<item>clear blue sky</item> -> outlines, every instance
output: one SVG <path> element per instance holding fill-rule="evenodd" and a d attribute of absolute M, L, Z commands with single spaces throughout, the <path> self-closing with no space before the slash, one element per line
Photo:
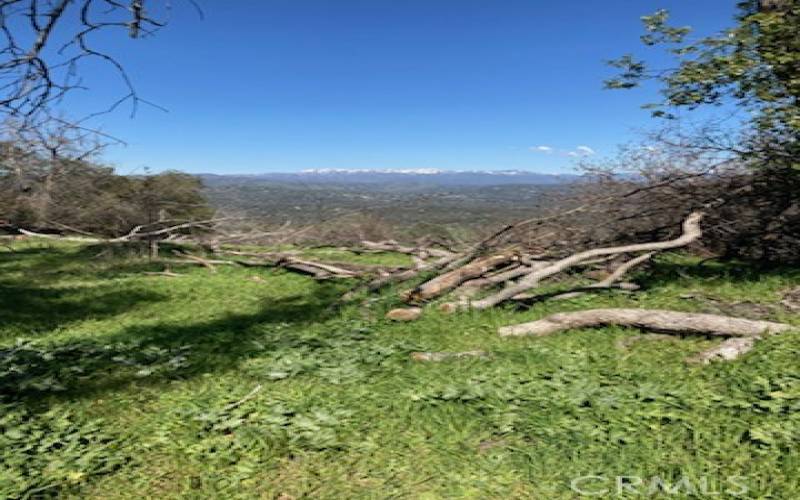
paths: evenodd
<path fill-rule="evenodd" d="M 144 107 L 133 120 L 124 109 L 100 120 L 105 130 L 128 141 L 128 147 L 111 149 L 106 157 L 127 173 L 148 166 L 155 170 L 178 169 L 192 172 L 247 173 L 323 168 L 525 169 L 546 172 L 568 171 L 578 146 L 586 146 L 600 155 L 613 153 L 617 144 L 633 139 L 636 129 L 650 125 L 649 115 L 638 106 L 653 96 L 649 91 L 602 91 L 602 80 L 613 72 L 603 61 L 631 51 L 640 52 L 641 16 L 662 7 L 672 10 L 675 23 L 692 25 L 703 35 L 731 24 L 735 0 L 579 0 L 575 1 L 501 0 L 199 0 L 206 17 L 202 21 L 186 3 L 178 0 L 171 24 L 154 38 L 134 43 L 115 37 L 110 50 L 127 66 L 141 95 L 169 109 L 167 113 Z M 93 90 L 72 102 L 75 113 L 103 108 L 123 91 L 107 71 L 87 66 L 84 79 Z M 554 148 L 552 153 L 530 150 L 539 146 Z"/>

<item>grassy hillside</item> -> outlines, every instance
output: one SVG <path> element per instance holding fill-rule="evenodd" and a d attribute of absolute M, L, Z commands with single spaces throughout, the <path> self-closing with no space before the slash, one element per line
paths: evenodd
<path fill-rule="evenodd" d="M 60 494 L 84 498 L 576 498 L 569 484 L 579 477 L 598 476 L 578 484 L 590 492 L 616 493 L 616 476 L 636 476 L 647 484 L 659 478 L 699 497 L 705 480 L 708 491 L 748 489 L 748 497 L 796 498 L 800 492 L 800 332 L 770 338 L 739 361 L 700 367 L 685 365 L 682 359 L 713 344 L 695 338 L 639 342 L 622 349 L 618 340 L 639 333 L 628 329 L 577 330 L 543 339 L 500 339 L 495 333 L 498 326 L 534 319 L 550 312 L 601 306 L 662 307 L 693 311 L 726 308 L 800 324 L 800 318 L 777 305 L 782 290 L 800 284 L 800 271 L 786 269 L 760 273 L 746 267 L 663 256 L 653 273 L 641 279 L 645 290 L 635 295 L 606 294 L 538 305 L 527 311 L 499 310 L 447 316 L 431 310 L 415 323 L 388 323 L 381 317 L 396 301 L 390 291 L 367 307 L 331 307 L 348 284 L 321 283 L 282 271 L 222 268 L 215 275 L 202 268 L 172 269 L 185 275 L 176 279 L 142 274 L 162 267 L 120 256 L 98 255 L 99 249 L 31 242 L 0 251 L 0 498 Z M 420 364 L 409 359 L 412 351 L 457 351 L 475 349 L 490 351 L 493 357 Z M 345 256 L 366 261 L 401 262 L 404 256 Z M 633 490 L 646 491 L 632 479 L 624 479 Z"/>

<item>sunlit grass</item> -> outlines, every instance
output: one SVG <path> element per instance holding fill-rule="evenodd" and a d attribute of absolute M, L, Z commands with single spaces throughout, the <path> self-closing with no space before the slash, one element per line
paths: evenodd
<path fill-rule="evenodd" d="M 538 304 L 523 312 L 504 309 L 445 316 L 431 308 L 415 323 L 388 323 L 382 314 L 399 302 L 391 289 L 369 306 L 333 307 L 349 284 L 321 283 L 280 270 L 222 267 L 214 275 L 203 268 L 172 266 L 179 278 L 143 275 L 163 268 L 129 255 L 99 256 L 96 249 L 33 242 L 0 252 L 0 341 L 7 352 L 23 338 L 34 342 L 14 353 L 36 368 L 2 376 L 28 385 L 3 385 L 7 414 L 18 414 L 31 425 L 13 424 L 21 436 L 1 444 L 0 463 L 23 476 L 0 478 L 0 496 L 14 496 L 39 488 L 87 498 L 303 498 L 575 498 L 569 481 L 585 475 L 607 476 L 613 494 L 615 476 L 660 477 L 667 481 L 744 477 L 753 497 L 792 498 L 800 494 L 800 334 L 792 333 L 765 340 L 739 361 L 702 367 L 687 366 L 682 359 L 713 344 L 705 338 L 639 342 L 622 351 L 615 341 L 636 332 L 621 328 L 573 331 L 542 339 L 500 339 L 496 327 L 534 319 L 554 311 L 615 306 L 705 310 L 708 299 L 765 305 L 772 317 L 800 325 L 800 319 L 777 306 L 782 290 L 800 283 L 798 270 L 756 271 L 745 266 L 698 261 L 678 256 L 661 258 L 654 272 L 639 278 L 645 289 L 633 295 L 606 293 Z M 417 364 L 409 359 L 410 351 L 456 351 L 489 350 L 491 358 Z M 390 264 L 407 262 L 406 257 L 387 254 L 355 256 L 341 250 L 314 250 L 320 258 Z M 70 448 L 45 443 L 33 424 L 93 437 Z M 51 450 L 31 462 L 24 443 Z"/>

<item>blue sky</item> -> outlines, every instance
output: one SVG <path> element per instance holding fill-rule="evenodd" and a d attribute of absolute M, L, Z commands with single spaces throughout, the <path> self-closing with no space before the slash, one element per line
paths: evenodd
<path fill-rule="evenodd" d="M 536 0 L 199 0 L 206 17 L 201 20 L 187 3 L 178 0 L 171 24 L 152 39 L 133 42 L 117 37 L 107 39 L 110 50 L 128 67 L 140 95 L 170 110 L 166 113 L 143 106 L 132 120 L 126 108 L 98 119 L 104 130 L 128 141 L 128 146 L 109 149 L 107 159 L 124 171 L 179 169 L 192 172 L 247 173 L 324 168 L 524 169 L 545 172 L 569 171 L 574 154 L 610 154 L 652 121 L 639 106 L 653 97 L 652 91 L 602 91 L 602 80 L 613 72 L 603 61 L 631 51 L 640 52 L 641 16 L 663 7 L 672 11 L 675 24 L 692 25 L 703 35 L 731 24 L 735 0 L 585 0 L 556 2 Z M 104 108 L 124 91 L 107 70 L 93 65 L 84 68 L 84 80 L 92 89 L 69 102 L 73 115 Z"/>

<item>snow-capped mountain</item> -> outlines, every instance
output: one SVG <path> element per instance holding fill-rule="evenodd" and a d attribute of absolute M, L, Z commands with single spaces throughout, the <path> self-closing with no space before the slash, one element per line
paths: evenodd
<path fill-rule="evenodd" d="M 411 169 L 335 169 L 326 168 L 306 170 L 292 173 L 270 173 L 246 175 L 234 175 L 200 174 L 208 185 L 225 185 L 251 183 L 265 183 L 276 182 L 281 183 L 348 184 L 382 184 L 427 186 L 483 186 L 517 184 L 544 185 L 554 185 L 574 182 L 579 176 L 571 174 L 546 174 L 523 170 L 443 170 L 431 168 Z"/>

